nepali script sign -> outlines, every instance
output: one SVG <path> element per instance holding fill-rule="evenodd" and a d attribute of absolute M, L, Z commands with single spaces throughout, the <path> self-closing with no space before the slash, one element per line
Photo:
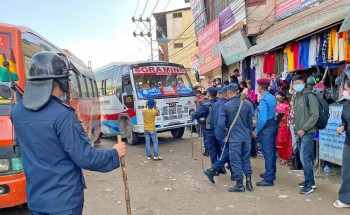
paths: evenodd
<path fill-rule="evenodd" d="M 290 16 L 303 10 L 308 8 L 313 5 L 321 1 L 319 0 L 277 0 L 276 3 L 275 14 L 277 22 L 278 21 L 285 18 Z"/>
<path fill-rule="evenodd" d="M 319 153 L 320 159 L 323 160 L 328 161 L 335 164 L 342 165 L 342 159 L 343 147 L 345 140 L 345 131 L 342 136 L 338 135 L 337 135 L 336 131 L 339 126 L 341 123 L 341 117 L 343 106 L 344 105 L 332 105 L 328 108 L 330 108 L 330 117 L 326 128 L 322 130 L 320 130 L 319 147 L 320 152 Z"/>
<path fill-rule="evenodd" d="M 195 23 L 195 32 L 197 36 L 199 31 L 200 32 L 207 24 L 206 14 L 205 12 L 204 1 L 202 0 L 191 0 L 190 2 L 191 6 L 191 10 L 193 15 L 193 19 Z"/>
<path fill-rule="evenodd" d="M 219 22 L 219 18 L 218 18 L 212 22 L 201 31 L 198 34 L 199 56 L 200 70 L 200 74 L 204 74 L 222 65 L 221 59 L 221 55 L 219 49 L 218 44 L 220 41 Z"/>

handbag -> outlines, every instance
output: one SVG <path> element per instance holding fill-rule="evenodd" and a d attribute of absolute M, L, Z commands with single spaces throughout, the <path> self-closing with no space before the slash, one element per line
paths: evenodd
<path fill-rule="evenodd" d="M 242 106 L 244 102 L 242 99 L 240 102 L 239 108 L 235 117 L 230 127 L 226 136 L 224 140 L 225 144 L 227 142 L 230 135 L 230 133 L 233 127 L 237 120 Z"/>

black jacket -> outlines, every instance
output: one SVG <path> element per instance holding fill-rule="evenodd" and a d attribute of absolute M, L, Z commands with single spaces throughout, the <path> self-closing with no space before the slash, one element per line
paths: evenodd
<path fill-rule="evenodd" d="M 342 117 L 341 115 L 342 122 L 341 126 L 344 126 L 346 132 L 346 136 L 345 143 L 346 145 L 350 145 L 350 103 L 348 100 L 348 102 L 344 104 L 342 112 Z"/>

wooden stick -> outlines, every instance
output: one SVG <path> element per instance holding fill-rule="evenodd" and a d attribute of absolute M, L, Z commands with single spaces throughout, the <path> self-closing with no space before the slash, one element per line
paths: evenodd
<path fill-rule="evenodd" d="M 191 137 L 192 151 L 192 159 L 193 157 L 193 152 L 194 154 L 193 150 L 194 152 L 194 147 L 193 136 L 193 132 L 192 128 L 193 124 L 191 124 Z"/>
<path fill-rule="evenodd" d="M 201 145 L 200 143 L 201 149 L 201 154 L 202 160 L 201 158 L 202 164 L 202 169 L 204 172 L 204 160 L 203 156 L 204 158 L 203 151 L 203 139 L 202 135 L 203 137 L 202 132 L 202 126 L 200 126 L 200 137 Z"/>
<path fill-rule="evenodd" d="M 128 182 L 126 170 L 126 166 L 124 157 L 121 157 L 120 160 L 122 170 L 124 186 L 125 186 L 125 197 L 126 201 L 127 215 L 132 215 L 131 210 L 130 197 L 129 193 Z M 122 142 L 121 137 L 121 135 L 119 135 L 117 136 L 118 140 L 118 143 L 120 143 Z"/>

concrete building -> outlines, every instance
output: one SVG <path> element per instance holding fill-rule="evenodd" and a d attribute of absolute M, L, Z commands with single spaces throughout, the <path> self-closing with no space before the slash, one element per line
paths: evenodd
<path fill-rule="evenodd" d="M 171 62 L 180 64 L 184 66 L 190 78 L 193 85 L 195 85 L 196 81 L 194 75 L 191 71 L 191 57 L 197 53 L 198 53 L 198 47 L 197 38 L 194 29 L 194 25 L 192 25 L 193 19 L 190 6 L 189 8 L 184 8 L 175 10 L 158 13 L 154 13 L 153 15 L 156 21 L 156 39 L 158 43 L 158 52 L 159 60 Z"/>

